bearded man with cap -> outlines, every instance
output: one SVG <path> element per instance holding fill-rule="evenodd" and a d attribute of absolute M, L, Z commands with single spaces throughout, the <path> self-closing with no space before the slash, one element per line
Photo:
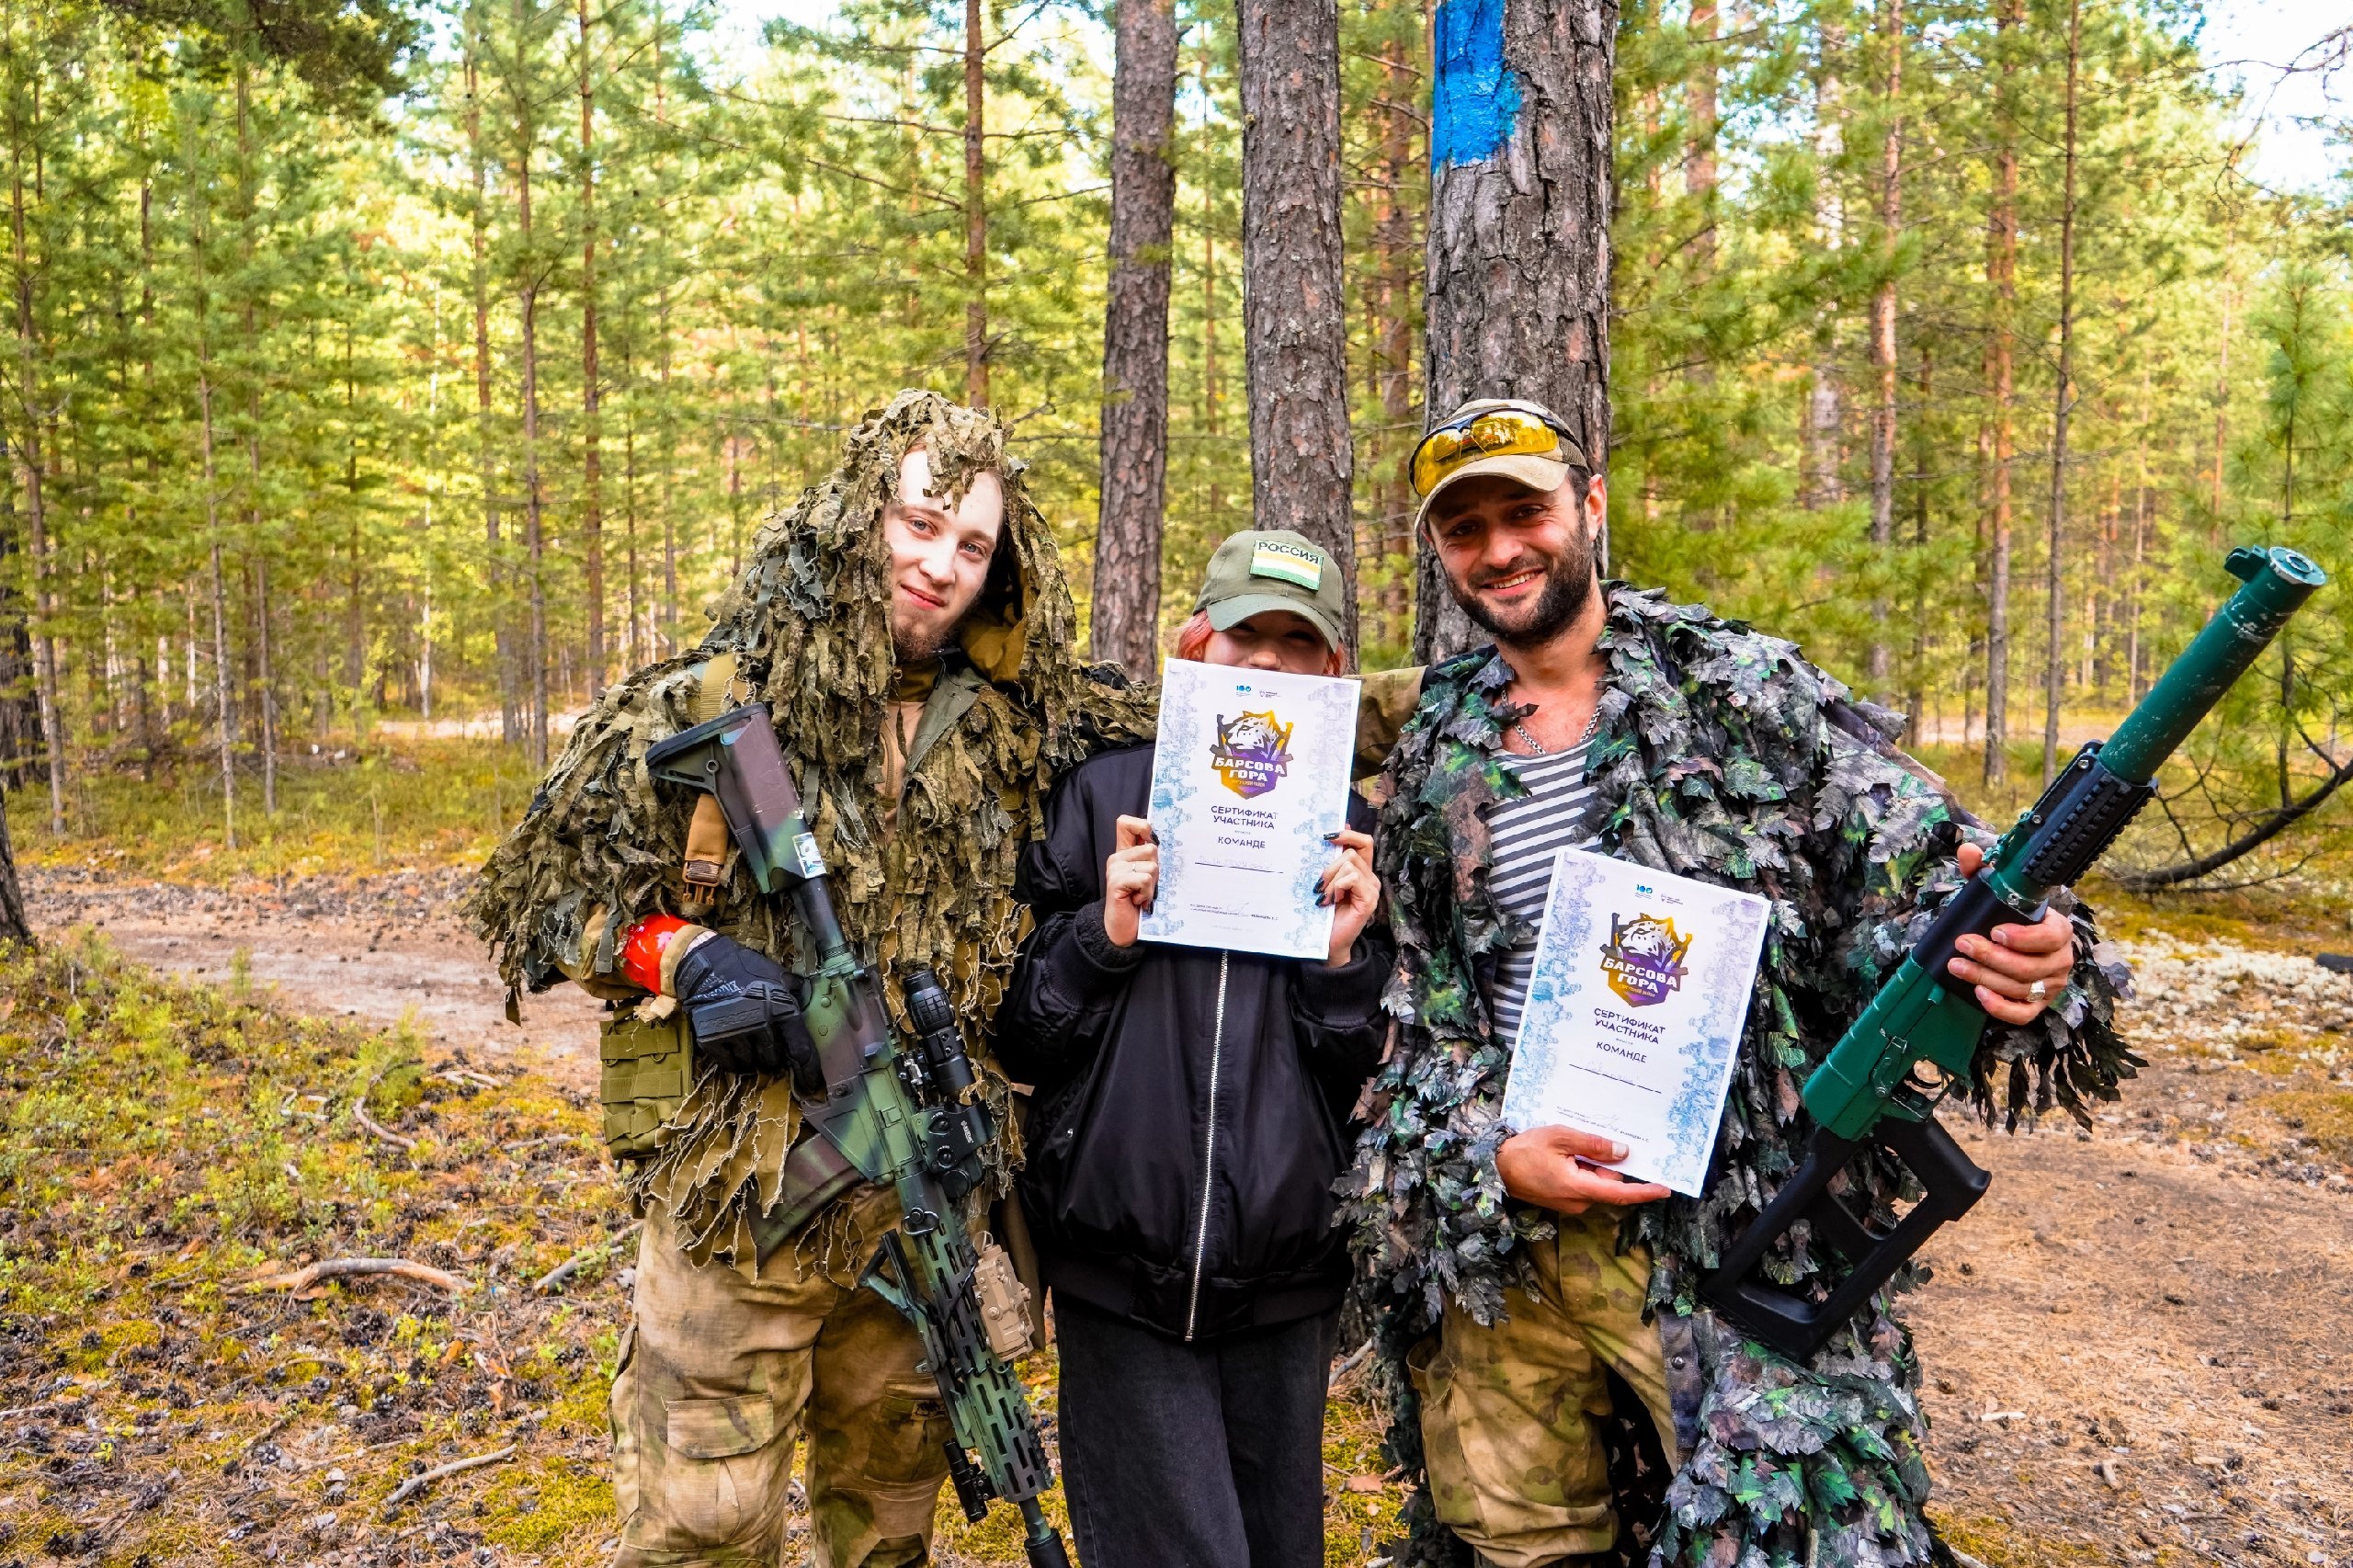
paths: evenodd
<path fill-rule="evenodd" d="M 1324 1561 L 1322 1426 L 1335 1320 L 1349 1276 L 1344 1234 L 1334 1229 L 1334 1182 L 1347 1163 L 1349 1112 L 1378 1058 L 1385 1030 L 1379 997 L 1394 959 L 1370 867 L 1371 811 L 1356 796 L 1320 894 L 1336 912 L 1324 962 L 1141 942 L 1139 918 L 1154 899 L 1159 864 L 1147 814 L 1154 751 L 1148 744 L 1104 753 L 1069 773 L 1047 804 L 1044 836 L 1025 852 L 1015 889 L 1036 916 L 996 1019 L 995 1053 L 1007 1071 L 1037 1085 L 1029 1159 L 1019 1181 L 1054 1306 L 1061 1357 L 1060 1448 L 1080 1558 L 1092 1568 L 1289 1568 Z M 1332 557 L 1298 533 L 1236 533 L 1218 549 L 1177 654 L 1209 664 L 1313 675 L 1341 674 L 1345 584 Z"/>
<path fill-rule="evenodd" d="M 1934 1561 L 1915 1357 L 1886 1291 L 1805 1365 L 1788 1360 L 1713 1315 L 1696 1291 L 1717 1258 L 1798 1164 L 1812 1129 L 1796 1090 L 1909 947 L 1912 931 L 1980 862 L 1992 835 L 1893 745 L 1903 718 L 1858 699 L 1785 642 L 1598 574 L 1607 487 L 1556 417 L 1536 403 L 1492 399 L 1468 404 L 1429 432 L 1411 460 L 1422 533 L 1460 605 L 1495 641 L 1411 677 L 1387 771 L 1375 866 L 1389 892 L 1402 961 L 1391 1001 L 1400 1035 L 1374 1081 L 1346 1203 L 1391 1393 L 1391 1454 L 1418 1483 L 1400 1562 L 1525 1568 L 1572 1562 L 1909 1564 Z M 1686 1199 L 1606 1169 L 1625 1149 L 1567 1127 L 1511 1128 L 1499 1116 L 1555 855 L 1572 846 L 1769 897 L 1773 915 L 1704 1194 Z M 1994 1017 L 1972 1087 L 1986 1117 L 2112 1096 L 2131 1061 L 2109 1026 L 2119 974 L 2096 964 L 2089 911 L 2063 894 L 2043 921 L 1966 939 L 1949 971 Z M 1904 1190 L 1900 1166 L 1874 1154 L 1851 1168 L 1847 1201 L 1883 1226 Z M 1775 1278 L 1805 1290 L 1837 1278 L 1839 1262 L 1800 1239 L 1769 1264 Z"/>

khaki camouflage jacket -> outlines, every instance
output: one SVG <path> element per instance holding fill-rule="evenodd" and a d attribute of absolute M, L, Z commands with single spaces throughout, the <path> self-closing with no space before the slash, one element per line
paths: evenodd
<path fill-rule="evenodd" d="M 1717 1323 L 1695 1293 L 1721 1253 L 1797 1165 L 1812 1129 L 1797 1090 L 1959 881 L 1953 854 L 1964 831 L 1992 839 L 1891 744 L 1899 717 L 1859 701 L 1785 642 L 1615 583 L 1599 646 L 1609 670 L 1588 766 L 1608 853 L 1661 869 L 1768 895 L 1775 905 L 1706 1193 L 1630 1210 L 1620 1237 L 1654 1258 L 1649 1304 L 1664 1336 L 1684 1462 L 1664 1495 L 1620 1509 L 1658 1522 L 1647 1540 L 1662 1561 L 1681 1564 L 1898 1564 L 1931 1561 L 1916 1362 L 1887 1295 L 1802 1367 Z M 1377 861 L 1392 903 L 1402 961 L 1388 999 L 1401 1039 L 1370 1091 L 1370 1121 L 1345 1190 L 1393 1401 L 1392 1458 L 1421 1473 L 1418 1412 L 1402 1360 L 1449 1304 L 1491 1322 L 1522 1266 L 1521 1242 L 1547 1230 L 1544 1214 L 1506 1197 L 1495 1165 L 1509 1049 L 1495 1033 L 1484 994 L 1494 966 L 1518 932 L 1490 897 L 1486 808 L 1524 790 L 1495 756 L 1510 720 L 1507 665 L 1485 648 L 1433 667 L 1391 759 Z M 2111 1099 L 2135 1063 L 2109 1025 L 2124 971 L 2097 958 L 2089 911 L 2063 898 L 2076 925 L 2076 966 L 2068 991 L 2031 1027 L 1989 1029 L 1970 1087 L 1981 1114 L 2019 1119 L 2056 1106 L 2085 1120 L 2086 1099 Z M 1883 1226 L 1910 1192 L 1898 1165 L 1869 1161 L 1848 1201 Z M 1798 1237 L 1768 1265 L 1779 1282 L 1802 1289 L 1836 1268 Z M 1411 1562 L 1456 1562 L 1461 1551 L 1417 1496 Z"/>
<path fill-rule="evenodd" d="M 526 812 L 483 869 L 468 909 L 514 994 L 574 979 L 602 996 L 633 997 L 617 967 L 620 938 L 643 915 L 679 912 L 691 793 L 649 778 L 645 750 L 726 705 L 768 703 L 855 949 L 877 966 L 895 1007 L 904 969 L 929 964 L 946 983 L 983 1077 L 1003 1096 L 982 1046 L 1023 926 L 1010 891 L 1019 849 L 1040 828 L 1042 797 L 1057 772 L 1099 747 L 1149 735 L 1151 706 L 1112 671 L 1088 670 L 1074 656 L 1074 611 L 1051 535 L 993 418 L 909 391 L 852 429 L 843 466 L 761 528 L 741 577 L 713 608 L 713 629 L 695 651 L 643 668 L 608 690 L 581 722 Z M 878 523 L 906 450 L 926 447 L 939 493 L 960 495 L 975 472 L 995 471 L 1006 493 L 1007 544 L 905 744 L 886 744 L 885 726 L 906 690 L 890 638 L 888 553 Z M 629 1177 L 634 1199 L 667 1210 L 690 1256 L 756 1267 L 752 1217 L 773 1205 L 800 1118 L 787 1080 L 703 1073 Z M 784 899 L 761 897 L 732 855 L 719 912 L 696 918 L 790 965 L 800 960 Z M 1019 1150 L 995 1151 L 1001 1178 Z"/>

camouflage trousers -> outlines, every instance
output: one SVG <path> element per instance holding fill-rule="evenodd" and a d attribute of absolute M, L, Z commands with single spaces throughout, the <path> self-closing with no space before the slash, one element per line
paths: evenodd
<path fill-rule="evenodd" d="M 1408 1366 L 1421 1401 L 1423 1437 L 1429 1485 L 1438 1520 L 1495 1568 L 1540 1568 L 1612 1548 L 1617 1529 L 1602 1431 L 1612 1408 L 1606 1373 L 1614 1370 L 1647 1408 L 1670 1463 L 1676 1461 L 1677 1430 L 1659 1331 L 1642 1317 L 1651 1268 L 1647 1254 L 1616 1255 L 1617 1211 L 1560 1218 L 1556 1238 L 1529 1246 L 1534 1288 L 1506 1292 L 1506 1319 L 1484 1329 L 1449 1305 L 1439 1334 L 1417 1350 Z"/>
<path fill-rule="evenodd" d="M 724 1265 L 696 1267 L 680 1251 L 665 1216 L 655 1212 L 643 1232 L 634 1290 L 634 1321 L 624 1337 L 610 1403 L 616 1498 L 621 1525 L 616 1568 L 772 1568 L 785 1561 L 788 1496 L 797 1437 L 808 1437 L 805 1485 L 814 1544 L 804 1558 L 821 1568 L 904 1568 L 926 1562 L 950 1427 L 930 1376 L 917 1371 L 920 1343 L 903 1317 L 870 1290 L 847 1288 L 785 1245 L 762 1264 L 756 1281 Z M 853 1233 L 877 1237 L 897 1218 L 890 1191 L 872 1187 L 847 1200 L 874 1212 L 853 1215 Z"/>

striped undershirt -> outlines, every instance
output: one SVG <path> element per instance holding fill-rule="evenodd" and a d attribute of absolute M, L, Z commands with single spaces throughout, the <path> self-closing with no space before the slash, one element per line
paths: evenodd
<path fill-rule="evenodd" d="M 1489 999 L 1499 1040 L 1515 1041 L 1532 976 L 1536 929 L 1542 916 L 1557 853 L 1563 847 L 1591 848 L 1598 843 L 1595 792 L 1584 775 L 1590 742 L 1563 752 L 1534 757 L 1499 752 L 1498 760 L 1514 771 L 1529 794 L 1491 807 L 1487 819 L 1494 850 L 1490 887 L 1498 907 L 1528 926 L 1525 938 L 1504 951 Z"/>

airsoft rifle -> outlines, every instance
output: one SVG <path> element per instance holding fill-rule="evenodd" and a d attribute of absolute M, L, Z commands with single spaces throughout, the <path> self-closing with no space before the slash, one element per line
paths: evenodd
<path fill-rule="evenodd" d="M 876 972 L 850 952 L 830 896 L 829 880 L 765 704 L 742 706 L 648 748 L 645 761 L 654 777 L 712 792 L 762 893 L 788 883 L 816 961 L 803 1016 L 823 1065 L 823 1083 L 795 1081 L 805 1118 L 818 1130 L 795 1149 L 817 1151 L 813 1163 L 840 1172 L 832 1192 L 862 1179 L 896 1187 L 903 1224 L 885 1237 L 861 1278 L 914 1325 L 954 1431 L 947 1446 L 950 1475 L 967 1518 L 979 1522 L 994 1497 L 1019 1507 L 1030 1568 L 1070 1568 L 1063 1540 L 1037 1502 L 1052 1473 L 1022 1385 L 1008 1358 L 1029 1347 L 1023 1298 L 1006 1255 L 984 1239 L 977 1248 L 963 1219 L 963 1199 L 983 1180 L 983 1152 L 995 1135 L 944 989 L 927 968 L 908 972 L 903 992 L 916 1040 L 902 1041 L 889 1019 Z M 767 1007 L 723 1000 L 688 1010 L 696 1039 L 767 1025 Z"/>
<path fill-rule="evenodd" d="M 1945 971 L 1962 936 L 1987 934 L 1997 924 L 2039 922 L 2052 890 L 2074 882 L 2091 868 L 2154 792 L 2154 774 L 2273 640 L 2295 610 L 2327 580 L 2320 567 L 2292 550 L 2238 548 L 2226 562 L 2241 586 L 2104 744 L 2088 742 L 1995 846 L 1981 869 L 1943 906 L 1919 942 L 1804 1085 L 1802 1099 L 1817 1124 L 1803 1164 L 1727 1252 L 1702 1292 L 1747 1332 L 1788 1356 L 1806 1360 L 1913 1256 L 1938 1227 L 1966 1213 L 1989 1182 L 1934 1117 L 1937 1105 L 1956 1085 L 1968 1081 L 1987 1020 L 1970 986 L 1948 981 Z M 1870 1230 L 1829 1190 L 1834 1178 L 1869 1144 L 1889 1150 L 1919 1181 L 1926 1196 L 1888 1230 Z M 1801 1222 L 1851 1265 L 1851 1273 L 1817 1301 L 1760 1280 L 1757 1267 L 1776 1243 Z"/>

